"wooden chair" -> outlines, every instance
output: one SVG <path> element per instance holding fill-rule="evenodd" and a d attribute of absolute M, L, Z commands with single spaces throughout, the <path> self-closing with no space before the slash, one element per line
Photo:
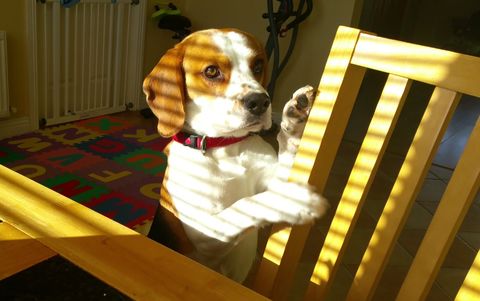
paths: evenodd
<path fill-rule="evenodd" d="M 480 96 L 480 58 L 382 38 L 352 28 L 340 27 L 335 38 L 319 87 L 319 93 L 311 112 L 291 174 L 291 180 L 314 184 L 320 192 L 325 191 L 327 181 L 366 70 L 372 69 L 388 73 L 388 78 L 351 172 L 310 278 L 306 300 L 324 300 L 330 290 L 353 230 L 394 128 L 410 87 L 413 81 L 423 82 L 436 86 L 378 223 L 346 299 L 358 301 L 371 299 L 427 172 L 461 94 Z M 0 166 L 0 248 L 0 280 L 57 253 L 133 298 L 139 300 L 265 300 L 262 295 L 274 300 L 289 299 L 304 247 L 311 230 L 310 226 L 295 227 L 272 232 L 257 272 L 253 277 L 251 287 L 260 294 L 235 283 L 36 183 Z M 398 295 L 397 300 L 424 300 L 457 231 L 480 185 L 480 123 L 477 122 Z M 477 256 L 457 296 L 457 300 L 480 300 L 480 255 Z"/>
<path fill-rule="evenodd" d="M 403 163 L 347 296 L 347 300 L 358 301 L 371 299 L 433 159 L 451 117 L 462 94 L 467 94 L 480 97 L 480 58 L 379 37 L 353 28 L 339 27 L 318 88 L 319 92 L 311 112 L 290 177 L 292 181 L 308 182 L 317 187 L 319 191 L 325 191 L 328 177 L 366 70 L 371 69 L 387 73 L 388 77 L 364 138 L 314 268 L 307 293 L 307 300 L 324 300 L 329 292 L 359 215 L 413 81 L 421 82 L 436 86 Z M 458 229 L 478 190 L 480 183 L 480 122 L 477 122 L 445 192 L 399 292 L 396 300 L 424 300 L 428 293 Z M 272 233 L 267 245 L 253 288 L 274 300 L 284 300 L 288 298 L 303 249 L 312 227 L 303 226 Z M 477 256 L 463 285 L 457 296 L 457 300 L 480 300 L 480 255 Z"/>

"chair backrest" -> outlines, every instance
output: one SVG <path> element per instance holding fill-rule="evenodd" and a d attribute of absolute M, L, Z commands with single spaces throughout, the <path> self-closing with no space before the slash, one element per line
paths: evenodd
<path fill-rule="evenodd" d="M 412 82 L 423 82 L 435 87 L 394 184 L 347 295 L 347 300 L 358 301 L 371 299 L 373 295 L 441 141 L 444 133 L 462 94 L 480 97 L 480 58 L 379 37 L 353 28 L 339 27 L 319 85 L 319 91 L 307 123 L 291 174 L 291 180 L 311 183 L 321 192 L 325 191 L 327 180 L 357 97 L 366 70 L 371 69 L 386 73 L 388 77 L 364 138 L 314 267 L 307 292 L 307 300 L 324 300 L 331 289 L 349 240 L 396 124 Z M 480 122 L 477 122 L 412 263 L 397 296 L 397 300 L 424 300 L 427 295 L 467 211 L 478 190 L 480 182 Z M 298 270 L 300 258 L 312 228 L 308 225 L 273 231 L 268 241 L 252 288 L 274 300 L 288 299 Z M 457 300 L 480 300 L 480 255 L 477 256 L 457 296 Z"/>

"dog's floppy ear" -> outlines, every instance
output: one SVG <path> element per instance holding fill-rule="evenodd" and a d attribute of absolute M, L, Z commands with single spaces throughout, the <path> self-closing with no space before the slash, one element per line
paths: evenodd
<path fill-rule="evenodd" d="M 145 79 L 143 83 L 143 90 L 146 95 L 147 102 L 152 111 L 158 119 L 158 130 L 160 134 L 165 137 L 170 137 L 174 135 L 182 129 L 185 119 L 184 104 L 185 106 L 185 81 L 182 67 L 183 55 L 183 47 L 177 46 L 169 50 L 165 53 L 151 72 Z"/>

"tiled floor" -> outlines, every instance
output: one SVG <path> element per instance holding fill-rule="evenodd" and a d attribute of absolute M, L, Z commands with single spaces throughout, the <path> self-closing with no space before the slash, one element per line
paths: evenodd
<path fill-rule="evenodd" d="M 383 301 L 394 300 L 422 239 L 428 227 L 459 158 L 464 145 L 480 113 L 480 99 L 464 97 L 460 103 L 445 134 L 437 154 L 414 204 L 404 229 L 401 234 L 374 299 Z M 339 281 L 335 285 L 329 300 L 342 300 L 348 289 L 379 217 L 382 212 L 385 200 L 389 193 L 403 160 L 402 152 L 409 143 L 406 137 L 403 144 L 401 139 L 397 139 L 397 148 L 389 148 L 379 169 L 377 178 L 371 187 L 371 191 L 365 203 L 364 208 L 345 255 L 339 273 Z M 427 299 L 432 301 L 453 300 L 480 247 L 480 195 L 476 199 L 468 212 L 464 221 L 441 268 Z M 359 141 L 355 142 L 355 132 L 341 146 L 339 155 L 340 159 L 334 166 L 333 175 L 329 181 L 328 198 L 332 200 L 339 200 L 347 176 L 345 171 L 351 167 L 359 147 Z M 328 222 L 323 221 L 317 227 L 323 234 L 326 230 Z"/>

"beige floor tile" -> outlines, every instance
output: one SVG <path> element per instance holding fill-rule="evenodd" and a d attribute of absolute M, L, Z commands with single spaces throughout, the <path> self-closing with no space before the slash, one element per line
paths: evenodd
<path fill-rule="evenodd" d="M 429 225 L 432 218 L 432 214 L 422 206 L 417 203 L 414 203 L 411 210 L 410 214 L 407 220 L 405 225 L 405 229 L 427 229 Z"/>
<path fill-rule="evenodd" d="M 436 282 L 445 292 L 449 296 L 450 300 L 453 300 L 457 293 L 468 271 L 467 269 L 453 268 L 441 268 L 437 277 Z"/>
<path fill-rule="evenodd" d="M 379 172 L 383 173 L 389 180 L 393 182 L 397 177 L 399 171 L 403 163 L 404 159 L 405 158 L 397 154 L 385 153 L 382 161 L 379 167 Z"/>
<path fill-rule="evenodd" d="M 480 206 L 476 204 L 473 204 L 469 209 L 469 210 L 466 215 L 461 227 L 460 226 L 460 231 L 471 232 L 476 232 L 480 233 Z"/>
<path fill-rule="evenodd" d="M 424 182 L 420 191 L 417 197 L 417 202 L 436 202 L 440 201 L 444 191 L 445 191 L 446 185 L 442 180 L 438 179 L 430 179 L 426 178 Z"/>
<path fill-rule="evenodd" d="M 420 201 L 422 202 L 417 202 L 417 204 L 418 204 L 425 208 L 429 213 L 433 215 L 435 212 L 439 204 L 440 203 L 435 201 L 431 202 L 427 201 L 428 202 L 424 202 Z"/>
<path fill-rule="evenodd" d="M 360 145 L 357 143 L 343 140 L 340 145 L 337 154 L 336 160 L 332 168 L 332 174 L 349 174 L 352 168 L 356 158 Z"/>
<path fill-rule="evenodd" d="M 353 278 L 353 277 L 343 265 L 341 265 L 338 270 L 336 280 L 333 284 L 331 291 L 327 296 L 326 300 L 328 301 L 332 301 L 345 300 L 347 294 L 350 288 Z"/>
<path fill-rule="evenodd" d="M 443 267 L 462 268 L 469 269 L 475 257 L 476 253 L 472 248 L 461 239 L 455 238 L 455 239 L 451 247 L 449 252 L 446 257 Z"/>
<path fill-rule="evenodd" d="M 420 244 L 424 236 L 426 231 L 421 229 L 406 229 L 401 232 L 401 233 L 398 240 L 398 243 L 413 256 L 415 255 Z"/>
<path fill-rule="evenodd" d="M 447 294 L 438 284 L 434 283 L 429 293 L 426 298 L 426 301 L 451 301 L 452 299 Z"/>
<path fill-rule="evenodd" d="M 345 252 L 344 257 L 342 262 L 347 265 L 358 265 L 361 261 L 363 254 L 367 247 L 372 234 L 374 230 L 368 229 L 354 229 L 350 242 Z"/>
<path fill-rule="evenodd" d="M 450 179 L 453 173 L 453 169 L 447 168 L 440 166 L 433 164 L 430 169 L 430 173 L 434 174 L 436 176 L 440 179 L 446 182 Z"/>
<path fill-rule="evenodd" d="M 447 167 L 453 168 L 461 154 L 464 146 L 477 119 L 480 112 L 480 106 L 477 98 L 471 96 L 465 95 L 462 99 L 457 108 L 450 124 L 444 136 L 438 152 L 434 160 L 434 162 Z"/>
<path fill-rule="evenodd" d="M 471 248 L 475 250 L 479 250 L 480 248 L 480 232 L 459 232 L 458 236 L 466 242 Z"/>
<path fill-rule="evenodd" d="M 357 228 L 362 229 L 375 229 L 377 222 L 377 221 L 372 218 L 370 214 L 365 210 L 362 210 L 362 211 L 357 221 Z"/>
<path fill-rule="evenodd" d="M 388 180 L 386 176 L 379 174 L 375 180 L 372 184 L 371 188 L 364 205 L 364 209 L 376 222 L 380 216 L 383 211 L 384 207 L 392 188 L 393 183 Z"/>
<path fill-rule="evenodd" d="M 342 262 L 348 266 L 357 265 L 361 262 L 364 253 L 368 246 L 373 231 L 368 229 L 355 229 L 352 235 L 350 243 L 347 248 Z M 389 266 L 407 266 L 411 263 L 412 257 L 402 246 L 396 244 L 389 261 Z M 352 273 L 355 273 L 356 271 L 351 270 Z"/>
<path fill-rule="evenodd" d="M 404 266 L 388 266 L 385 270 L 380 281 L 372 300 L 379 301 L 386 301 L 395 300 L 397 294 L 401 286 L 408 271 L 408 267 Z M 441 287 L 434 283 L 425 301 L 450 301 L 452 300 L 445 292 Z M 350 266 L 347 268 L 351 269 L 356 270 L 356 267 Z"/>
<path fill-rule="evenodd" d="M 371 185 L 369 193 L 367 197 L 369 199 L 377 199 L 386 200 L 390 193 L 394 182 L 389 179 L 388 176 L 384 175 L 384 174 L 379 172 Z"/>
<path fill-rule="evenodd" d="M 408 271 L 408 267 L 402 266 L 387 266 L 379 283 L 379 284 L 375 294 L 372 300 L 375 301 L 381 301 L 394 300 Z"/>
<path fill-rule="evenodd" d="M 325 189 L 324 195 L 330 202 L 333 207 L 337 207 L 336 206 L 342 194 L 346 184 L 348 177 L 347 175 L 337 174 L 331 174 L 328 179 Z"/>
<path fill-rule="evenodd" d="M 395 300 L 397 294 L 400 289 L 403 282 L 408 271 L 408 267 L 387 267 L 381 280 L 380 281 L 379 286 L 372 300 L 377 301 L 384 301 Z M 425 301 L 449 301 L 454 300 L 448 296 L 448 295 L 440 286 L 434 283 Z"/>
<path fill-rule="evenodd" d="M 463 151 L 465 145 L 471 132 L 471 127 L 464 127 L 449 138 L 443 142 L 442 142 L 436 155 L 434 159 L 434 163 L 447 167 L 454 169 Z"/>
<path fill-rule="evenodd" d="M 404 157 L 396 154 L 385 153 L 384 158 L 381 163 L 379 167 L 379 172 L 388 178 L 390 182 L 395 182 L 396 179 L 404 161 Z M 426 179 L 442 179 L 434 173 L 430 171 L 427 174 Z"/>
<path fill-rule="evenodd" d="M 425 179 L 434 180 L 440 180 L 445 181 L 433 173 L 432 173 L 430 169 L 427 174 Z"/>
<path fill-rule="evenodd" d="M 469 268 L 476 254 L 474 250 L 462 240 L 455 238 L 442 266 L 446 268 Z M 401 234 L 398 241 L 401 246 L 409 252 L 412 256 L 416 253 L 425 234 L 425 231 L 421 230 L 404 230 Z"/>
<path fill-rule="evenodd" d="M 378 220 L 383 211 L 385 206 L 386 200 L 367 199 L 365 204 L 364 206 L 364 210 L 371 216 L 373 220 Z"/>

